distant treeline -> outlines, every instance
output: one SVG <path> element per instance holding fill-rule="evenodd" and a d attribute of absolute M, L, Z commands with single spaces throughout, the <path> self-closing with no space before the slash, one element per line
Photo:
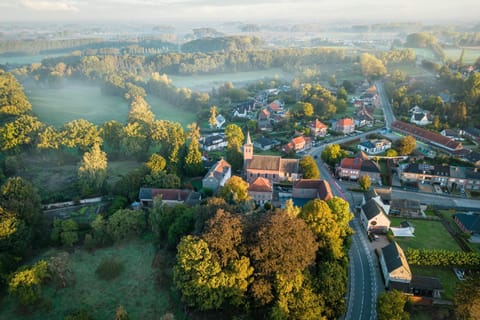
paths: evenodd
<path fill-rule="evenodd" d="M 259 47 L 264 43 L 260 38 L 252 36 L 227 36 L 229 37 L 224 37 L 206 38 L 194 40 L 186 43 L 182 45 L 182 51 L 191 53 L 198 52 L 205 52 L 203 53 L 222 51 L 250 50 L 252 50 Z"/>
<path fill-rule="evenodd" d="M 122 49 L 117 53 L 127 53 L 131 54 L 130 50 L 139 47 L 148 49 L 150 48 L 161 49 L 162 52 L 176 50 L 178 46 L 173 43 L 158 39 L 147 39 L 127 41 L 108 41 L 98 38 L 90 38 L 88 39 L 76 39 L 54 40 L 47 40 L 43 39 L 35 40 L 0 40 L 0 55 L 5 56 L 20 55 L 58 53 L 67 53 L 78 50 L 89 50 L 108 49 L 112 48 L 117 49 Z"/>

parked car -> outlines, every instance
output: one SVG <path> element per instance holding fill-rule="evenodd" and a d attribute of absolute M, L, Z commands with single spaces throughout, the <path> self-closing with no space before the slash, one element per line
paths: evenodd
<path fill-rule="evenodd" d="M 455 274 L 460 281 L 464 281 L 465 279 L 465 274 L 464 270 L 456 268 L 453 268 L 453 270 Z"/>

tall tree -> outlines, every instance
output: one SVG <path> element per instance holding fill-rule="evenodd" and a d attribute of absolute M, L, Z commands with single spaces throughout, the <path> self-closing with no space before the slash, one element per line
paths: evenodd
<path fill-rule="evenodd" d="M 99 129 L 98 131 L 97 126 L 86 120 L 82 119 L 78 119 L 69 122 L 65 124 L 62 133 L 62 144 L 69 148 L 73 148 L 77 147 L 82 150 L 86 150 L 87 149 L 95 144 L 99 144 L 101 145 L 103 141 L 99 134 Z"/>
<path fill-rule="evenodd" d="M 360 177 L 358 181 L 360 188 L 363 191 L 367 191 L 371 186 L 371 181 L 370 176 L 366 175 L 364 175 Z"/>
<path fill-rule="evenodd" d="M 250 199 L 248 194 L 248 190 L 249 184 L 240 177 L 238 176 L 233 176 L 227 180 L 223 187 L 220 191 L 222 196 L 225 200 L 229 202 L 238 203 L 246 201 Z"/>
<path fill-rule="evenodd" d="M 322 152 L 321 157 L 323 161 L 324 161 L 331 166 L 333 166 L 337 164 L 341 161 L 342 158 L 347 156 L 347 153 L 343 150 L 341 149 L 340 145 L 336 144 L 330 144 L 326 146 Z"/>
<path fill-rule="evenodd" d="M 149 159 L 145 164 L 152 174 L 155 174 L 161 172 L 165 169 L 166 164 L 166 160 L 160 155 L 155 153 L 151 155 Z"/>
<path fill-rule="evenodd" d="M 85 195 L 89 195 L 98 192 L 103 187 L 107 177 L 107 157 L 106 153 L 101 150 L 99 144 L 94 144 L 89 152 L 85 152 L 78 171 L 78 175 L 82 189 L 82 190 Z"/>
<path fill-rule="evenodd" d="M 409 320 L 410 318 L 409 314 L 404 310 L 407 299 L 408 299 L 406 295 L 396 290 L 389 291 L 380 293 L 377 299 L 377 314 L 379 320 Z"/>
<path fill-rule="evenodd" d="M 210 111 L 209 124 L 211 128 L 216 128 L 217 122 L 216 118 L 218 113 L 218 110 L 216 106 L 212 106 L 210 109 Z"/>
<path fill-rule="evenodd" d="M 395 147 L 398 152 L 399 155 L 408 155 L 412 153 L 416 147 L 416 141 L 414 137 L 412 136 L 406 136 L 397 140 L 396 143 Z"/>
<path fill-rule="evenodd" d="M 386 74 L 387 70 L 385 66 L 381 60 L 377 58 L 373 55 L 368 53 L 363 53 L 360 58 L 360 63 L 363 75 L 367 77 L 373 78 L 377 78 Z"/>
<path fill-rule="evenodd" d="M 307 155 L 300 160 L 299 164 L 301 169 L 303 173 L 303 178 L 308 179 L 319 179 L 320 177 L 320 172 L 318 168 L 317 164 L 315 160 L 312 156 L 308 155 Z"/>
<path fill-rule="evenodd" d="M 200 136 L 200 131 L 198 126 L 195 122 L 188 126 L 190 130 L 189 134 L 190 142 L 187 148 L 187 154 L 185 158 L 185 165 L 184 169 L 186 174 L 189 176 L 199 176 L 204 172 L 204 168 L 202 162 L 202 155 L 199 149 L 199 142 L 198 140 Z"/>

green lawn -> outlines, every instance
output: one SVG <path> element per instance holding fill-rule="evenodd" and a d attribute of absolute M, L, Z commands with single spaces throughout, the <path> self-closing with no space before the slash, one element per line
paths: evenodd
<path fill-rule="evenodd" d="M 465 48 L 465 52 L 463 60 L 464 63 L 469 64 L 473 64 L 480 56 L 480 49 L 478 48 L 467 48 L 469 47 Z M 457 61 L 460 57 L 462 50 L 462 48 L 446 48 L 448 49 L 444 49 L 444 51 L 448 58 L 452 60 Z"/>
<path fill-rule="evenodd" d="M 457 244 L 444 227 L 440 221 L 418 220 L 410 220 L 415 228 L 415 237 L 396 237 L 395 239 L 401 246 L 404 250 L 408 248 L 419 249 L 425 248 L 426 249 L 442 249 L 456 251 L 461 250 Z M 399 226 L 401 222 L 405 220 L 404 218 L 390 218 L 392 227 Z"/>
<path fill-rule="evenodd" d="M 158 319 L 167 312 L 174 312 L 176 319 L 182 319 L 181 314 L 172 308 L 169 292 L 169 284 L 162 287 L 156 286 L 156 268 L 152 268 L 152 262 L 155 256 L 155 250 L 153 244 L 150 240 L 136 240 L 131 242 L 103 249 L 99 249 L 92 253 L 77 249 L 71 256 L 71 262 L 76 281 L 74 285 L 66 288 L 57 290 L 51 287 L 44 287 L 43 292 L 44 301 L 51 301 L 50 311 L 37 311 L 25 316 L 18 316 L 15 312 L 15 304 L 10 298 L 6 298 L 0 308 L 0 319 L 24 319 L 28 320 L 39 319 L 63 319 L 67 313 L 81 309 L 86 309 L 94 319 L 114 319 L 115 311 L 119 305 L 123 305 L 131 319 Z M 94 272 L 103 258 L 112 256 L 124 262 L 124 270 L 119 277 L 111 281 L 99 280 Z M 42 256 L 46 257 L 56 254 L 58 250 L 51 250 Z"/>
<path fill-rule="evenodd" d="M 168 120 L 173 122 L 177 122 L 181 123 L 185 127 L 187 125 L 197 121 L 196 116 L 194 112 L 189 112 L 171 104 L 165 100 L 155 96 L 150 95 L 146 97 L 146 101 L 150 104 L 151 108 L 157 119 Z"/>
<path fill-rule="evenodd" d="M 68 82 L 63 89 L 33 88 L 26 88 L 25 93 L 32 105 L 32 111 L 38 116 L 41 121 L 55 126 L 60 127 L 65 123 L 74 120 L 82 118 L 99 125 L 106 121 L 112 120 L 116 120 L 122 123 L 126 121 L 127 115 L 129 108 L 128 103 L 121 97 L 102 95 L 100 87 L 96 86 L 90 86 L 77 82 Z"/>

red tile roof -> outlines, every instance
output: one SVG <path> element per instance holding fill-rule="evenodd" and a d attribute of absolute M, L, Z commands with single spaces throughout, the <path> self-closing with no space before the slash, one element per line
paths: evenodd
<path fill-rule="evenodd" d="M 346 126 L 353 126 L 354 124 L 354 120 L 351 118 L 343 118 L 338 121 L 337 126 L 341 126 L 345 127 Z"/>
<path fill-rule="evenodd" d="M 343 158 L 340 163 L 340 167 L 346 169 L 353 169 L 360 170 L 363 160 L 359 158 Z"/>
<path fill-rule="evenodd" d="M 250 184 L 249 189 L 249 191 L 256 192 L 272 192 L 273 188 L 268 179 L 262 177 L 258 177 Z"/>
<path fill-rule="evenodd" d="M 434 145 L 440 146 L 449 151 L 454 151 L 463 149 L 463 145 L 459 142 L 453 139 L 431 131 L 397 120 L 392 123 L 392 128 L 397 130 L 403 133 L 411 134 L 416 138 L 426 141 Z"/>
<path fill-rule="evenodd" d="M 309 126 L 316 129 L 320 129 L 327 128 L 327 125 L 326 125 L 317 119 L 315 121 L 310 123 Z"/>
<path fill-rule="evenodd" d="M 328 200 L 334 197 L 333 196 L 329 183 L 327 181 L 320 179 L 300 179 L 293 184 L 293 188 L 296 189 L 316 189 L 318 192 L 318 197 L 323 200 Z"/>

